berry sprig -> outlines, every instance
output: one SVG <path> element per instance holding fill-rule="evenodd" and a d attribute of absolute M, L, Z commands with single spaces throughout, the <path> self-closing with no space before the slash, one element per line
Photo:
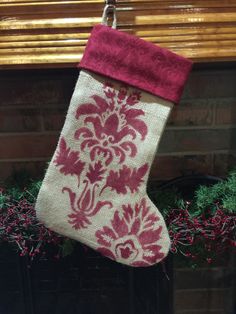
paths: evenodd
<path fill-rule="evenodd" d="M 0 192 L 0 197 L 5 199 L 0 204 L 0 242 L 7 242 L 14 245 L 22 256 L 28 255 L 32 260 L 37 255 L 44 255 L 46 252 L 46 247 L 49 245 L 53 245 L 58 250 L 63 241 L 63 237 L 62 237 L 48 229 L 37 220 L 34 205 L 35 204 L 26 199 L 23 192 L 22 196 L 18 199 L 14 199 L 10 196 L 7 196 L 3 189 Z"/>
<path fill-rule="evenodd" d="M 196 260 L 202 259 L 204 257 L 208 264 L 213 263 L 213 256 L 218 256 L 225 253 L 229 248 L 236 248 L 236 214 L 229 212 L 217 203 L 217 209 L 213 212 L 209 210 L 204 213 L 199 213 L 198 215 L 192 214 L 190 209 L 191 205 L 191 202 L 186 202 L 184 208 L 178 208 L 170 210 L 166 217 L 165 216 L 171 240 L 171 253 L 179 253 L 186 257 Z"/>

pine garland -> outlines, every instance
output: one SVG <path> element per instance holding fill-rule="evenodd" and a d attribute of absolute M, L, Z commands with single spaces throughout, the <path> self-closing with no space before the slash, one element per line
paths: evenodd
<path fill-rule="evenodd" d="M 37 255 L 45 255 L 47 251 L 48 246 L 56 248 L 55 258 L 60 256 L 60 248 L 63 244 L 64 238 L 48 229 L 39 222 L 36 217 L 34 206 L 37 194 L 41 185 L 41 182 L 33 182 L 28 188 L 22 189 L 18 188 L 0 189 L 0 242 L 6 242 L 12 244 L 17 250 L 21 256 L 27 255 L 32 259 Z"/>
<path fill-rule="evenodd" d="M 200 186 L 195 192 L 193 200 L 189 201 L 182 199 L 180 195 L 175 190 L 169 191 L 160 191 L 155 196 L 156 204 L 162 211 L 166 220 L 171 240 L 171 252 L 188 258 L 190 265 L 201 264 L 205 261 L 210 264 L 217 259 L 224 256 L 232 250 L 236 248 L 236 171 L 232 171 L 229 175 L 227 179 L 212 186 Z"/>
<path fill-rule="evenodd" d="M 226 252 L 236 247 L 236 171 L 230 173 L 227 179 L 209 187 L 205 186 L 200 186 L 195 192 L 195 196 L 191 202 L 184 200 L 176 190 L 162 191 L 157 192 L 154 197 L 157 207 L 161 210 L 167 224 L 172 244 L 171 247 L 171 252 L 175 254 L 181 255 L 191 261 L 192 265 L 206 261 L 210 263 L 217 257 L 226 254 Z M 19 252 L 21 256 L 27 255 L 33 258 L 37 255 L 42 255 L 46 254 L 48 245 L 53 249 L 57 258 L 70 254 L 73 250 L 75 242 L 59 235 L 51 231 L 38 222 L 35 214 L 34 205 L 39 189 L 41 185 L 41 181 L 32 182 L 27 188 L 10 188 L 0 189 L 0 242 L 6 242 L 12 244 Z"/>

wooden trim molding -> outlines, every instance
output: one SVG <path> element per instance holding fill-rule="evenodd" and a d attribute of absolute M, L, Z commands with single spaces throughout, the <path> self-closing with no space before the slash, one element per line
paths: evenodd
<path fill-rule="evenodd" d="M 0 0 L 0 68 L 57 67 L 71 67 L 80 61 L 91 29 L 94 25 L 100 23 L 104 4 L 104 0 L 62 0 L 58 1 L 34 0 Z M 146 40 L 167 48 L 196 62 L 204 62 L 236 60 L 236 0 L 157 0 L 153 1 L 143 0 L 117 0 L 118 29 L 138 36 Z"/>

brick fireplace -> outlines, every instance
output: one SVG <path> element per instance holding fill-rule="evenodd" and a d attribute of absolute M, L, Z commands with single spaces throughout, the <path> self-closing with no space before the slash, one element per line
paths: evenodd
<path fill-rule="evenodd" d="M 153 165 L 150 178 L 151 182 L 162 182 L 182 175 L 193 174 L 208 174 L 222 177 L 226 176 L 229 170 L 236 166 L 236 64 L 232 63 L 223 64 L 199 65 L 194 68 L 187 85 L 180 105 L 176 106 L 170 118 Z M 62 69 L 58 70 L 49 69 L 45 70 L 9 70 L 0 72 L 0 183 L 19 171 L 25 171 L 33 178 L 42 178 L 44 171 L 56 145 L 60 130 L 62 127 L 69 102 L 78 74 L 77 70 L 71 69 Z M 210 270 L 206 269 L 191 270 L 179 267 L 175 268 L 174 276 L 175 300 L 175 314 L 233 314 L 231 301 L 232 285 L 233 261 L 229 260 L 228 265 L 220 265 Z"/>

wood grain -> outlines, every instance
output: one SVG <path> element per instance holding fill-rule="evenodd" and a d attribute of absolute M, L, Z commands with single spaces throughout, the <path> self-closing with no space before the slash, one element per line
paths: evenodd
<path fill-rule="evenodd" d="M 104 4 L 104 0 L 66 0 L 62 1 L 30 0 L 0 0 L 0 68 L 8 68 L 57 67 L 71 67 L 80 61 L 91 29 L 94 25 L 101 22 L 101 17 Z M 197 62 L 236 60 L 236 0 L 155 0 L 150 1 L 146 0 L 117 0 L 118 29 L 138 36 L 146 40 L 170 49 Z"/>

